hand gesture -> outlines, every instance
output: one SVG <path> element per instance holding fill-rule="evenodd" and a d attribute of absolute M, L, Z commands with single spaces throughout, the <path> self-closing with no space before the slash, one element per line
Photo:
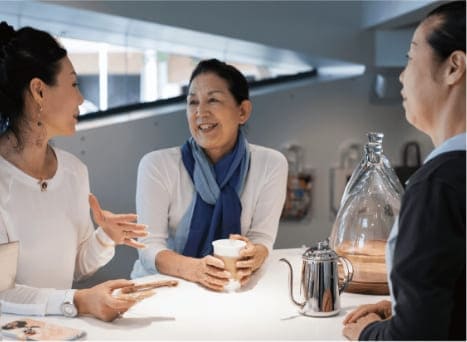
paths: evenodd
<path fill-rule="evenodd" d="M 374 313 L 370 313 L 365 316 L 364 316 L 359 319 L 354 323 L 349 323 L 343 327 L 343 335 L 350 340 L 358 340 L 361 333 L 367 325 L 368 325 L 373 322 L 381 320 L 380 316 Z"/>
<path fill-rule="evenodd" d="M 229 238 L 234 239 L 241 240 L 246 242 L 246 246 L 240 252 L 240 256 L 241 260 L 236 263 L 238 271 L 237 273 L 240 278 L 240 282 L 242 286 L 246 284 L 251 278 L 252 273 L 261 267 L 265 260 L 268 254 L 268 250 L 265 246 L 258 244 L 254 244 L 247 238 L 243 236 L 236 234 L 231 234 Z"/>
<path fill-rule="evenodd" d="M 98 199 L 93 194 L 89 194 L 89 202 L 93 215 L 94 220 L 117 245 L 124 244 L 136 248 L 144 248 L 145 245 L 136 241 L 135 238 L 147 236 L 147 225 L 142 224 L 131 223 L 137 220 L 137 214 L 115 214 L 101 208 Z"/>
<path fill-rule="evenodd" d="M 101 320 L 109 322 L 120 316 L 136 303 L 136 300 L 131 298 L 118 298 L 112 296 L 112 292 L 116 289 L 128 286 L 134 285 L 134 283 L 127 280 L 121 279 L 108 281 L 88 289 L 78 290 L 75 292 L 74 301 L 80 315 L 84 315 L 89 314 Z"/>
<path fill-rule="evenodd" d="M 392 314 L 391 302 L 387 300 L 382 300 L 382 301 L 372 304 L 361 305 L 347 315 L 343 321 L 344 325 L 350 323 L 355 323 L 359 319 L 364 316 L 368 315 L 370 313 L 374 313 L 378 315 L 381 319 L 385 319 L 389 318 Z"/>
<path fill-rule="evenodd" d="M 231 275 L 230 273 L 224 270 L 224 265 L 223 261 L 210 255 L 208 255 L 198 260 L 196 269 L 194 273 L 196 276 L 196 282 L 197 282 L 205 287 L 215 291 L 223 291 L 225 286 L 228 282 Z"/>

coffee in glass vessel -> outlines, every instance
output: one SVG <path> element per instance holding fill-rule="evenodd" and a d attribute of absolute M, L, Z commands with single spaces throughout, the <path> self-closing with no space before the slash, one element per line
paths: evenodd
<path fill-rule="evenodd" d="M 348 187 L 335 220 L 330 238 L 331 247 L 340 255 L 344 256 L 350 260 L 354 269 L 353 279 L 345 290 L 349 292 L 384 295 L 389 293 L 385 260 L 385 252 L 387 239 L 400 209 L 401 195 L 400 189 L 392 184 L 397 180 L 392 180 L 387 173 L 387 167 L 384 163 L 381 144 L 369 142 L 365 146 L 365 153 L 364 162 L 359 166 L 360 170 L 356 172 L 352 184 Z"/>

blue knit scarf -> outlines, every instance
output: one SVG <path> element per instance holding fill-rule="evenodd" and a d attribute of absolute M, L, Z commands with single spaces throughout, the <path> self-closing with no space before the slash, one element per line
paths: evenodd
<path fill-rule="evenodd" d="M 172 246 L 180 251 L 183 245 L 183 256 L 202 257 L 212 253 L 212 241 L 223 238 L 228 238 L 230 234 L 240 234 L 241 228 L 240 220 L 242 208 L 240 198 L 249 168 L 250 156 L 248 148 L 248 143 L 242 131 L 239 130 L 237 142 L 232 151 L 214 165 L 209 160 L 201 147 L 197 145 L 194 139 L 190 138 L 181 148 L 183 163 L 193 182 L 196 193 L 190 206 L 181 221 L 176 233 L 179 246 Z"/>

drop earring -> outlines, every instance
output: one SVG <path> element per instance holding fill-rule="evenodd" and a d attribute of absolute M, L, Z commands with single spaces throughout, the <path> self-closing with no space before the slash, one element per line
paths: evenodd
<path fill-rule="evenodd" d="M 42 108 L 39 104 L 39 116 L 37 124 L 38 127 L 41 127 L 42 125 L 41 118 Z"/>

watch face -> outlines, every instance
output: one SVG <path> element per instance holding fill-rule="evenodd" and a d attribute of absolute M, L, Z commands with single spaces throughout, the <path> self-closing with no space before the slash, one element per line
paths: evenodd
<path fill-rule="evenodd" d="M 76 317 L 78 312 L 77 311 L 76 307 L 73 304 L 69 303 L 63 303 L 61 308 L 64 316 L 69 317 Z"/>

